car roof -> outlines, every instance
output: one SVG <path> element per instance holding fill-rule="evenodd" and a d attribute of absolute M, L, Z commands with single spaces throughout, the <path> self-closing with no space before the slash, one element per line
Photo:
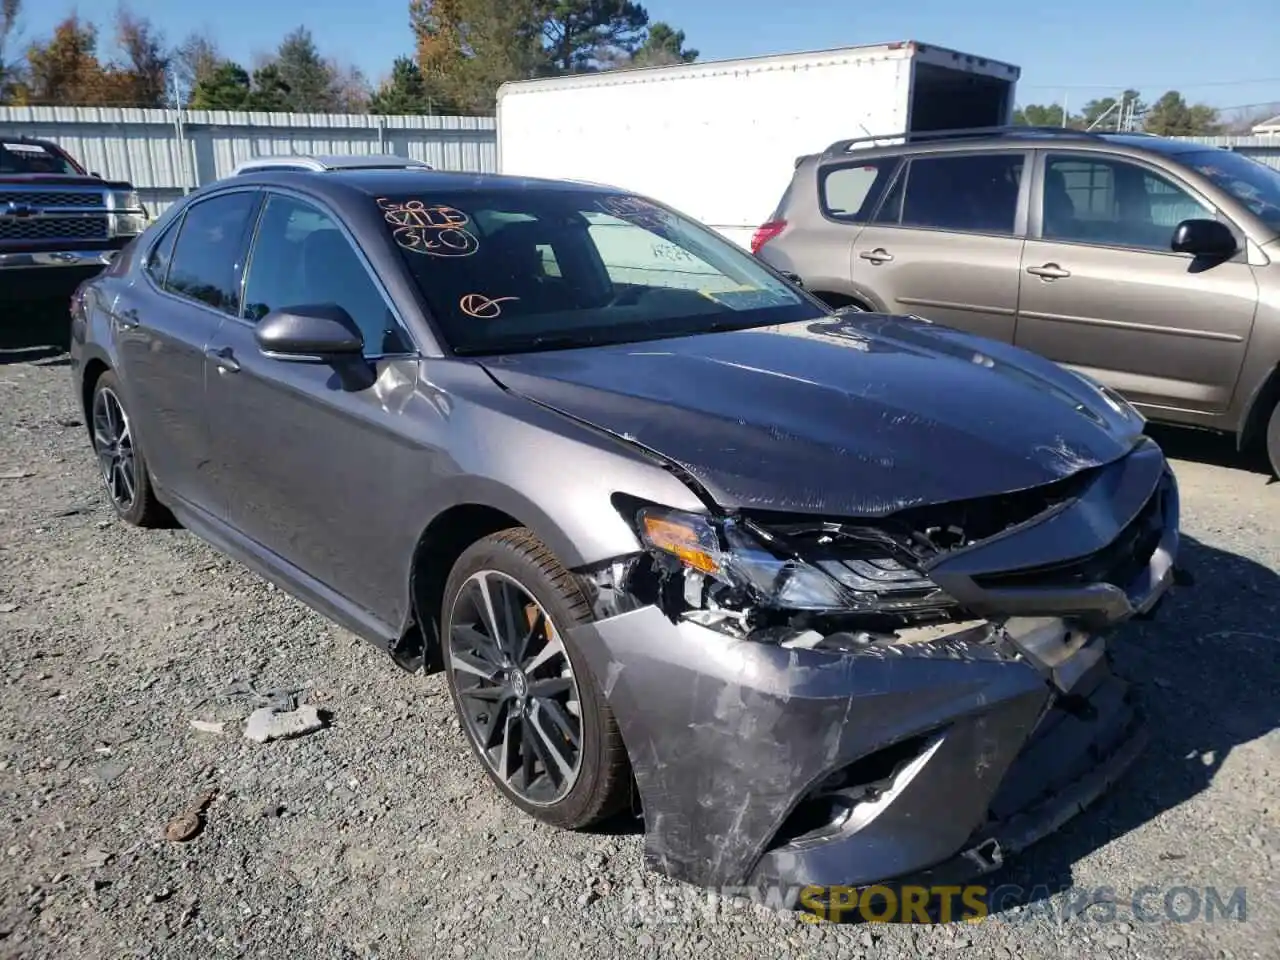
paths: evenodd
<path fill-rule="evenodd" d="M 290 169 L 320 172 L 353 169 L 431 169 L 430 165 L 422 161 L 393 154 L 331 154 L 321 155 L 281 154 L 256 157 L 240 162 L 234 169 L 232 175 L 236 176 L 265 169 Z"/>
<path fill-rule="evenodd" d="M 619 188 L 579 181 L 534 178 L 499 174 L 433 170 L 429 168 L 359 168 L 335 169 L 319 172 L 283 166 L 274 169 L 264 168 L 248 172 L 236 178 L 255 183 L 296 186 L 323 193 L 331 187 L 353 189 L 372 196 L 404 195 L 423 192 L 471 193 L 475 192 L 582 191 L 605 193 L 632 193 Z"/>
<path fill-rule="evenodd" d="M 983 148 L 1008 146 L 1012 142 L 1024 142 L 1042 146 L 1056 141 L 1076 147 L 1100 146 L 1173 155 L 1212 148 L 1202 144 L 1171 139 L 1143 133 L 1108 133 L 1055 127 L 1013 125 L 1008 126 L 930 131 L 918 131 L 860 137 L 837 141 L 815 157 L 824 161 L 845 157 L 855 158 L 872 154 L 945 152 Z M 810 158 L 804 157 L 797 160 L 797 166 Z M 899 142 L 885 143 L 886 139 Z"/>
<path fill-rule="evenodd" d="M 1101 137 L 1106 142 L 1148 151 L 1171 155 L 1206 150 L 1215 148 L 1209 145 L 1188 141 L 1176 140 L 1159 136 L 1135 134 L 1105 134 Z"/>

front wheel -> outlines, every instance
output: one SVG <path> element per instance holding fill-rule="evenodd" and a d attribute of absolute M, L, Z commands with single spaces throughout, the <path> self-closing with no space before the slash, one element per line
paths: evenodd
<path fill-rule="evenodd" d="M 591 610 L 571 576 L 544 544 L 522 527 L 490 535 L 469 547 L 456 562 L 446 586 L 441 619 L 444 666 L 459 722 L 477 757 L 501 792 L 517 806 L 547 823 L 573 829 L 588 826 L 618 811 L 628 799 L 630 780 L 626 755 L 616 723 L 601 690 L 566 631 L 592 620 Z"/>

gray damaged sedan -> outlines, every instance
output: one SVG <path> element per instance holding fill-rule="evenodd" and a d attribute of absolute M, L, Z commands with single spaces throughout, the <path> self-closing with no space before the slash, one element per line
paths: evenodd
<path fill-rule="evenodd" d="M 417 671 L 444 670 L 464 734 L 494 785 L 514 805 L 548 823 L 578 829 L 629 807 L 643 815 L 648 866 L 705 886 L 843 885 L 986 870 L 1057 827 L 1112 784 L 1144 744 L 1142 714 L 1128 685 L 1110 671 L 1106 634 L 1125 619 L 1150 616 L 1175 577 L 1179 507 L 1174 477 L 1139 416 L 1116 394 L 1032 354 L 913 318 L 831 311 L 748 254 L 657 202 L 597 186 L 386 168 L 351 159 L 245 173 L 202 189 L 175 206 L 73 298 L 73 375 L 109 497 L 123 520 L 146 527 L 175 520 Z"/>

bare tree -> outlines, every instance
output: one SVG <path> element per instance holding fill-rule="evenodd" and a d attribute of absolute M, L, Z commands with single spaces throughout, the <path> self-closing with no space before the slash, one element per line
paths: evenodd
<path fill-rule="evenodd" d="M 9 50 L 20 38 L 19 22 L 22 6 L 22 0 L 0 0 L 0 103 L 8 102 L 12 99 L 16 88 L 23 78 L 22 62 L 21 57 L 9 58 Z"/>
<path fill-rule="evenodd" d="M 372 88 L 366 76 L 357 66 L 344 64 L 331 58 L 327 64 L 334 78 L 333 83 L 336 109 L 343 113 L 355 114 L 368 113 Z"/>
<path fill-rule="evenodd" d="M 174 50 L 173 59 L 176 74 L 180 84 L 188 96 L 198 85 L 210 82 L 223 61 L 220 51 L 210 32 L 206 29 L 190 33 Z"/>
<path fill-rule="evenodd" d="M 167 75 L 171 59 L 160 33 L 147 18 L 136 15 L 122 4 L 116 16 L 116 40 L 124 59 L 120 72 L 127 78 L 128 95 L 135 104 L 145 106 L 162 106 L 166 101 Z"/>

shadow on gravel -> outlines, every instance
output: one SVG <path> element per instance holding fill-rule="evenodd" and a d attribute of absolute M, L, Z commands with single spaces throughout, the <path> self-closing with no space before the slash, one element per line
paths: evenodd
<path fill-rule="evenodd" d="M 1264 454 L 1258 449 L 1242 452 L 1238 450 L 1235 437 L 1210 431 L 1160 424 L 1149 424 L 1146 432 L 1161 446 L 1167 457 L 1259 473 L 1270 477 L 1272 482 L 1280 482 L 1275 479 Z"/>
<path fill-rule="evenodd" d="M 1140 686 L 1154 735 L 1149 748 L 1113 790 L 1057 833 L 1018 856 L 983 883 L 992 891 L 1007 884 L 990 905 L 994 914 L 1018 904 L 1035 903 L 1073 887 L 1074 863 L 1207 789 L 1232 749 L 1280 728 L 1280 576 L 1268 567 L 1184 537 L 1181 549 L 1182 564 L 1196 577 L 1194 586 L 1177 588 L 1153 621 L 1130 624 L 1115 635 L 1112 643 L 1117 671 Z M 1163 847 L 1148 853 L 1152 860 L 1194 859 L 1201 853 L 1200 835 L 1152 834 Z M 1122 899 L 1145 882 L 1138 864 L 1138 874 L 1110 883 Z M 1154 864 L 1144 872 L 1153 877 L 1158 870 Z"/>
<path fill-rule="evenodd" d="M 0 303 L 0 365 L 44 361 L 59 357 L 67 351 L 70 339 L 69 320 L 65 300 Z"/>

